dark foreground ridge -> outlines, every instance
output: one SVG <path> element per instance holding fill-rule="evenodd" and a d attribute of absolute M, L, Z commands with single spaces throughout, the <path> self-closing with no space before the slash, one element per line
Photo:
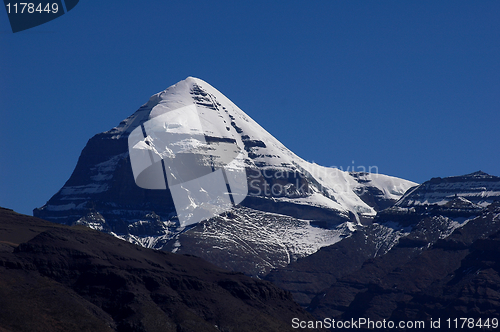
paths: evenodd
<path fill-rule="evenodd" d="M 292 328 L 292 319 L 309 320 L 314 319 L 292 300 L 291 294 L 280 289 L 268 282 L 252 279 L 241 274 L 226 271 L 196 257 L 174 254 L 142 248 L 97 231 L 80 226 L 70 227 L 47 222 L 40 219 L 16 213 L 11 210 L 0 208 L 0 331 L 197 331 L 298 331 Z"/>

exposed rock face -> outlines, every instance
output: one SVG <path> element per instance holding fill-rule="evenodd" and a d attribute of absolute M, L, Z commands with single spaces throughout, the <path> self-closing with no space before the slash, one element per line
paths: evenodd
<path fill-rule="evenodd" d="M 39 219 L 18 214 L 5 209 L 0 209 L 0 303 L 0 331 L 231 331 L 292 331 L 292 319 L 311 320 L 312 316 L 291 300 L 291 294 L 280 289 L 268 282 L 252 279 L 241 274 L 223 270 L 198 258 L 141 248 L 102 233 L 82 227 L 69 227 L 46 222 Z"/>
<path fill-rule="evenodd" d="M 375 224 L 360 228 L 349 237 L 330 246 L 323 247 L 315 253 L 283 267 L 272 271 L 264 278 L 291 292 L 298 303 L 305 307 L 309 306 L 312 300 L 342 277 L 358 270 L 368 260 L 378 255 L 382 255 L 389 251 L 397 242 L 400 237 L 406 235 L 405 230 Z"/>
<path fill-rule="evenodd" d="M 452 317 L 461 317 L 459 313 L 475 312 L 473 317 L 488 316 L 491 312 L 486 307 L 496 305 L 498 288 L 493 287 L 493 282 L 484 282 L 483 278 L 494 280 L 498 277 L 497 260 L 491 258 L 498 245 L 498 233 L 500 229 L 500 202 L 496 201 L 499 191 L 500 178 L 479 172 L 463 176 L 431 180 L 409 190 L 394 206 L 379 212 L 372 225 L 357 228 L 352 236 L 331 246 L 321 248 L 318 252 L 268 274 L 266 279 L 293 293 L 294 297 L 301 305 L 306 306 L 319 318 L 330 317 L 344 318 L 369 317 L 375 319 L 404 319 L 429 318 L 431 314 Z M 482 252 L 486 254 L 477 264 L 491 267 L 476 275 L 469 273 L 467 278 L 458 277 Z M 475 283 L 480 283 L 481 296 L 468 294 L 463 298 L 470 306 L 459 305 L 460 301 L 450 300 L 455 296 L 459 298 Z M 482 251 L 477 249 L 487 243 L 490 249 Z M 453 307 L 446 307 L 447 303 L 455 303 Z M 480 300 L 473 300 L 474 296 L 479 296 Z M 472 305 L 482 309 L 472 309 Z"/>
<path fill-rule="evenodd" d="M 500 177 L 490 175 L 481 171 L 466 175 L 443 178 L 434 178 L 416 187 L 412 190 L 406 193 L 402 199 L 394 205 L 403 208 L 431 205 L 429 206 L 442 206 L 451 202 L 451 198 L 462 198 L 464 202 L 469 202 L 483 207 L 497 200 L 500 200 Z"/>
<path fill-rule="evenodd" d="M 481 318 L 499 318 L 500 292 L 499 284 L 500 280 L 500 204 L 496 204 L 444 239 L 438 240 L 427 248 L 423 248 L 419 242 L 402 241 L 384 256 L 367 261 L 360 269 L 337 280 L 312 301 L 310 309 L 316 316 L 345 318 L 354 317 L 369 317 L 373 319 L 408 320 L 452 319 L 458 317 Z"/>
<path fill-rule="evenodd" d="M 114 128 L 91 138 L 82 152 L 74 172 L 63 188 L 42 207 L 34 210 L 34 215 L 43 219 L 68 225 L 79 224 L 109 233 L 133 243 L 147 247 L 197 255 L 223 267 L 253 275 L 262 275 L 273 269 L 313 253 L 321 247 L 332 244 L 351 234 L 354 225 L 372 220 L 377 211 L 396 201 L 416 183 L 384 175 L 364 173 L 350 173 L 304 161 L 284 146 L 221 93 L 202 80 L 189 78 L 155 95 L 137 111 Z M 185 228 L 179 226 L 170 190 L 141 189 L 134 181 L 128 149 L 128 137 L 133 130 L 150 119 L 187 105 L 194 105 L 210 126 L 223 128 L 224 135 L 208 130 L 205 134 L 205 139 L 215 145 L 230 141 L 238 145 L 243 154 L 243 161 L 246 168 L 249 194 L 243 202 L 228 214 Z"/>

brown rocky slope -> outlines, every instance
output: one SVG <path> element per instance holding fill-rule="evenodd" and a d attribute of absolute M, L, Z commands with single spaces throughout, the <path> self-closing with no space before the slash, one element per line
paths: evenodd
<path fill-rule="evenodd" d="M 292 331 L 292 319 L 311 320 L 311 316 L 292 300 L 291 294 L 280 289 L 268 282 L 249 278 L 241 274 L 226 271 L 196 257 L 174 254 L 146 249 L 130 244 L 106 234 L 83 227 L 69 227 L 48 222 L 0 208 L 0 331 L 221 331 Z"/>

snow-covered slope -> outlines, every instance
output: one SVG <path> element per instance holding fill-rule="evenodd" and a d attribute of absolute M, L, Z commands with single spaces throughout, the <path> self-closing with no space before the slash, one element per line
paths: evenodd
<path fill-rule="evenodd" d="M 437 205 L 442 206 L 447 204 L 453 200 L 457 199 L 463 203 L 470 203 L 479 205 L 483 207 L 487 206 L 496 200 L 500 200 L 500 177 L 490 175 L 482 171 L 478 171 L 467 175 L 442 178 L 434 178 L 416 187 L 404 195 L 395 205 L 403 208 L 407 207 L 427 205 Z"/>
<path fill-rule="evenodd" d="M 170 111 L 195 103 L 198 108 L 205 135 L 220 137 L 221 133 L 226 133 L 227 137 L 235 139 L 236 143 L 244 152 L 246 165 L 249 169 L 251 195 L 282 201 L 316 206 L 337 211 L 342 215 L 349 219 L 349 212 L 359 215 L 373 216 L 377 213 L 374 208 L 363 201 L 359 196 L 369 187 L 375 187 L 382 193 L 381 198 L 389 200 L 396 200 L 416 183 L 384 175 L 363 173 L 363 180 L 339 169 L 320 166 L 303 160 L 288 149 L 240 109 L 224 95 L 207 83 L 199 79 L 190 77 L 151 97 L 145 108 L 140 110 L 117 127 L 110 131 L 114 138 L 118 139 L 145 121 L 162 115 Z M 300 181 L 303 176 L 309 180 L 306 186 Z M 287 181 L 275 182 L 276 179 Z"/>
<path fill-rule="evenodd" d="M 250 260 L 252 266 L 245 271 L 262 271 L 285 264 L 294 258 L 307 255 L 346 236 L 358 225 L 373 218 L 377 211 L 391 205 L 417 183 L 380 174 L 351 173 L 310 163 L 294 154 L 215 88 L 200 79 L 190 77 L 154 95 L 136 112 L 109 131 L 94 136 L 87 144 L 70 179 L 43 207 L 34 210 L 34 215 L 52 221 L 68 224 L 77 223 L 112 233 L 119 237 L 144 246 L 210 256 L 211 247 L 223 248 L 227 255 L 236 259 L 236 263 L 227 263 L 234 269 L 245 260 Z M 221 216 L 187 228 L 180 227 L 169 190 L 152 190 L 140 188 L 134 183 L 127 143 L 130 133 L 144 123 L 165 113 L 195 104 L 207 140 L 217 144 L 229 141 L 237 145 L 247 174 L 248 196 L 232 213 L 233 218 Z"/>

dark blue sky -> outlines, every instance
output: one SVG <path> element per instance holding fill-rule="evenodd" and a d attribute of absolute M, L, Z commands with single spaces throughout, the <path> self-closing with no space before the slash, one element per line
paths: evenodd
<path fill-rule="evenodd" d="M 201 78 L 217 88 L 289 148 L 304 159 L 323 165 L 340 167 L 377 166 L 381 173 L 421 182 L 431 178 L 465 174 L 480 170 L 500 176 L 499 135 L 500 108 L 500 1 L 131 1 L 103 1 L 81 0 L 73 10 L 49 23 L 15 34 L 11 32 L 5 9 L 0 11 L 0 105 L 2 124 L 0 139 L 0 205 L 30 215 L 33 208 L 41 206 L 62 187 L 73 171 L 81 151 L 90 137 L 115 126 L 146 102 L 150 96 L 189 76 Z"/>

